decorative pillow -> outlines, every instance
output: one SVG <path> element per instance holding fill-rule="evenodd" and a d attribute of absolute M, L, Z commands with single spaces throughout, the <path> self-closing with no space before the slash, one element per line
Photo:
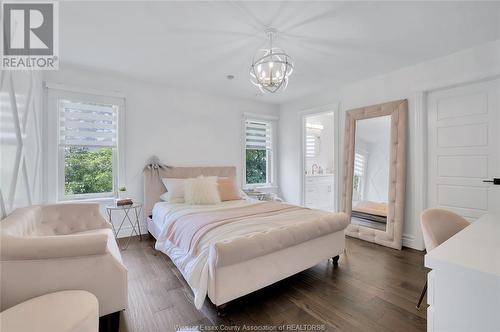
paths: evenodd
<path fill-rule="evenodd" d="M 169 201 L 169 192 L 166 192 L 161 195 L 160 196 L 160 200 L 167 202 Z"/>
<path fill-rule="evenodd" d="M 184 203 L 184 191 L 185 183 L 188 179 L 172 178 L 162 178 L 162 181 L 167 191 L 167 192 L 160 196 L 161 199 L 171 203 Z"/>
<path fill-rule="evenodd" d="M 223 201 L 238 200 L 242 199 L 238 185 L 235 177 L 219 177 L 217 180 L 219 195 L 220 193 L 220 200 Z"/>
<path fill-rule="evenodd" d="M 200 177 L 189 179 L 187 179 L 185 183 L 184 197 L 186 204 L 198 204 L 202 205 L 217 204 L 221 202 L 219 192 L 217 186 L 217 177 L 208 177 L 200 176 Z"/>

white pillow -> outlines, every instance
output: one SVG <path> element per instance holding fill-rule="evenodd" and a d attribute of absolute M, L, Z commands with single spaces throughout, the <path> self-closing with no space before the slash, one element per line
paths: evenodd
<path fill-rule="evenodd" d="M 184 191 L 185 183 L 187 179 L 173 178 L 162 178 L 162 181 L 167 191 L 167 192 L 159 197 L 163 200 L 172 203 L 184 203 Z"/>
<path fill-rule="evenodd" d="M 185 183 L 184 196 L 185 202 L 188 204 L 198 204 L 202 205 L 217 204 L 221 202 L 217 184 L 217 177 L 208 177 L 200 176 L 196 178 L 187 179 Z"/>

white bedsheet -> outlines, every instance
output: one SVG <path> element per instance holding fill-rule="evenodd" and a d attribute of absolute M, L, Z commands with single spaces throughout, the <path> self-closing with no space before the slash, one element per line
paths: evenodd
<path fill-rule="evenodd" d="M 210 246 L 218 242 L 252 234 L 256 232 L 264 232 L 270 229 L 298 223 L 313 221 L 329 212 L 305 209 L 295 210 L 265 217 L 253 217 L 222 225 L 211 230 L 201 239 L 196 250 L 197 255 L 193 257 L 178 248 L 166 239 L 165 231 L 170 222 L 184 215 L 195 212 L 210 211 L 237 207 L 259 203 L 259 201 L 251 200 L 226 201 L 216 205 L 199 205 L 171 204 L 164 202 L 157 203 L 153 209 L 153 221 L 162 230 L 157 240 L 155 248 L 168 255 L 181 272 L 195 294 L 195 306 L 200 310 L 205 299 L 209 282 L 209 275 L 214 267 L 215 257 L 210 257 Z"/>

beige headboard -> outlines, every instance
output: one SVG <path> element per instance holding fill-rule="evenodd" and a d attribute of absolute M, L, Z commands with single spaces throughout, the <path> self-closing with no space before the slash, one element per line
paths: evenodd
<path fill-rule="evenodd" d="M 167 191 L 166 190 L 161 180 L 163 178 L 193 178 L 201 175 L 208 176 L 214 176 L 227 177 L 236 176 L 236 167 L 232 166 L 223 166 L 219 167 L 176 167 L 161 169 L 146 169 L 144 172 L 144 212 L 146 217 L 152 214 L 153 205 L 160 200 L 160 195 Z"/>

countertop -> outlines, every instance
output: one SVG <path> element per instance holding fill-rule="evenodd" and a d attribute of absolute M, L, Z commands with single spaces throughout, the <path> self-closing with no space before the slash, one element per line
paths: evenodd
<path fill-rule="evenodd" d="M 500 277 L 500 214 L 486 214 L 476 221 L 425 255 L 425 266 L 434 269 L 453 267 L 465 268 L 479 272 L 490 274 Z"/>

